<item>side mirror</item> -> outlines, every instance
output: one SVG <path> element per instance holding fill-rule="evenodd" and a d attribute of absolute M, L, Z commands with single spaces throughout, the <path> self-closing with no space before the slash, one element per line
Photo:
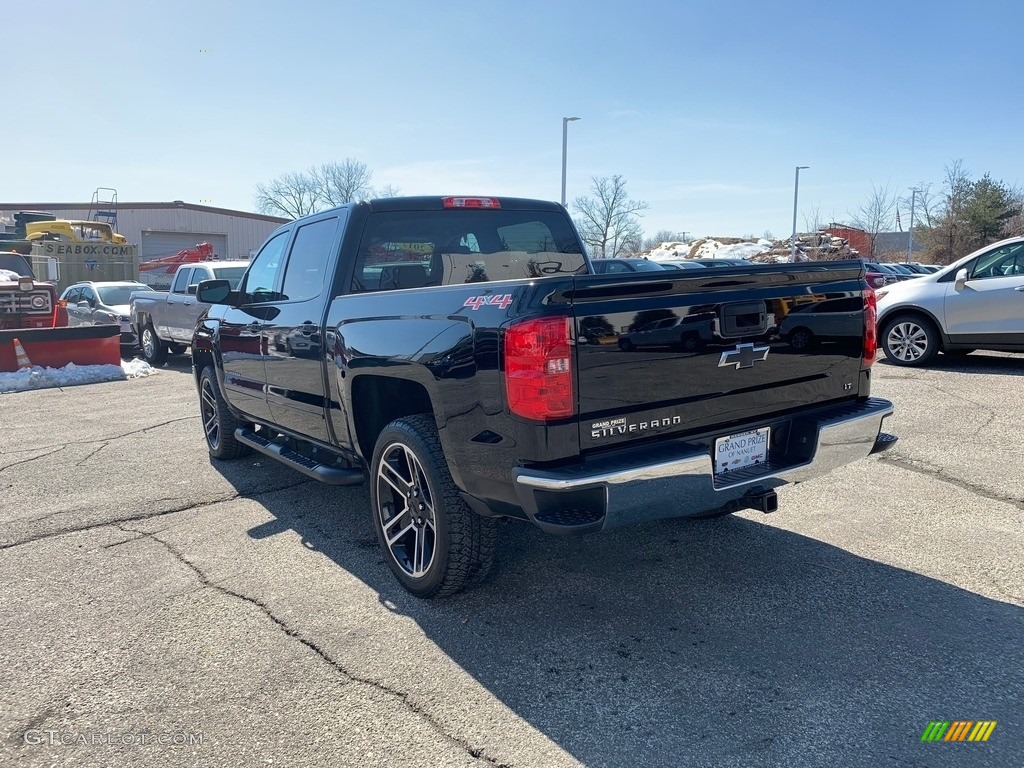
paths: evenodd
<path fill-rule="evenodd" d="M 198 287 L 198 284 L 190 284 L 187 288 L 187 293 L 190 295 L 196 295 Z"/>
<path fill-rule="evenodd" d="M 77 304 L 78 309 L 90 309 L 90 303 L 86 300 L 80 300 Z"/>
<path fill-rule="evenodd" d="M 231 288 L 228 280 L 220 279 L 203 280 L 196 287 L 195 295 L 198 301 L 211 304 L 231 304 L 229 297 L 231 293 Z"/>
<path fill-rule="evenodd" d="M 959 269 L 955 276 L 955 289 L 958 291 L 962 291 L 965 287 L 968 277 L 968 273 L 966 268 Z"/>

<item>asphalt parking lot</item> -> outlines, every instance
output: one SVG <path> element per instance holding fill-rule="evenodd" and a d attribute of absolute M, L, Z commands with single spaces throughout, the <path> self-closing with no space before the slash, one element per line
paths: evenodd
<path fill-rule="evenodd" d="M 481 588 L 446 601 L 421 603 L 400 590 L 376 549 L 365 488 L 329 488 L 261 457 L 214 465 L 207 456 L 186 357 L 148 379 L 1 395 L 0 490 L 0 763 L 31 766 L 304 765 L 367 766 L 1024 766 L 1024 418 L 1024 356 L 979 353 L 920 371 L 876 364 L 874 393 L 894 400 L 898 409 L 886 428 L 902 437 L 896 448 L 818 481 L 780 491 L 780 510 L 769 517 L 750 511 L 717 521 L 671 521 L 577 539 L 553 539 L 520 524 L 502 527 L 497 574 Z M 919 737 L 931 720 L 998 720 L 987 743 L 922 743 Z"/>

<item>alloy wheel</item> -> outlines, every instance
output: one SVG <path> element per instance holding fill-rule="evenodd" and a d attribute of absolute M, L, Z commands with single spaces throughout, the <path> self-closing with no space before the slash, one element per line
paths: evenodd
<path fill-rule="evenodd" d="M 891 328 L 886 339 L 886 352 L 890 353 L 903 362 L 914 362 L 923 357 L 929 351 L 929 343 L 927 331 L 917 323 L 908 321 L 898 323 Z"/>
<path fill-rule="evenodd" d="M 220 437 L 217 409 L 217 403 L 216 394 L 213 390 L 212 384 L 208 378 L 204 378 L 201 387 L 201 414 L 205 436 L 210 446 L 214 451 L 218 448 Z"/>
<path fill-rule="evenodd" d="M 421 463 L 414 453 L 404 444 L 396 442 L 387 446 L 380 461 L 377 476 L 377 513 L 387 548 L 397 564 L 405 573 L 414 578 L 421 578 L 426 574 L 434 559 L 437 535 L 433 501 Z"/>

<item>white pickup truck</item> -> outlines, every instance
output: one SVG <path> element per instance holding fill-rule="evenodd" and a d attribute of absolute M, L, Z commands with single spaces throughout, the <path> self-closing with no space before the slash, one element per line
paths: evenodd
<path fill-rule="evenodd" d="M 189 346 L 197 320 L 209 305 L 196 300 L 196 290 L 200 281 L 217 279 L 227 280 L 234 290 L 249 265 L 249 261 L 217 261 L 183 264 L 176 271 L 169 291 L 141 291 L 133 293 L 130 300 L 130 317 L 145 359 L 152 365 L 162 365 L 169 354 L 181 354 Z"/>

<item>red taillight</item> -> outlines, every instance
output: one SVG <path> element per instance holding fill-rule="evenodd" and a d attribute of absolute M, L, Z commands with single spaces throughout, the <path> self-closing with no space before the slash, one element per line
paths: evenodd
<path fill-rule="evenodd" d="M 443 204 L 444 208 L 479 208 L 494 209 L 501 208 L 500 200 L 487 197 L 443 197 Z"/>
<path fill-rule="evenodd" d="M 864 291 L 864 301 L 865 333 L 863 351 L 863 361 L 866 367 L 872 365 L 877 355 L 877 303 L 874 289 L 869 287 Z"/>
<path fill-rule="evenodd" d="M 527 419 L 545 421 L 568 417 L 575 413 L 570 326 L 570 317 L 559 316 L 522 321 L 511 326 L 505 331 L 504 350 L 505 382 L 509 408 L 512 413 Z"/>

